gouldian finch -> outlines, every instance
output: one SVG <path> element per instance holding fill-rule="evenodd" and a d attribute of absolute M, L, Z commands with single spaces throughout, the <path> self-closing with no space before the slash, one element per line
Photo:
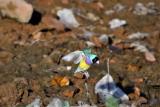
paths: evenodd
<path fill-rule="evenodd" d="M 85 71 L 89 69 L 92 63 L 93 65 L 95 63 L 99 64 L 99 57 L 98 59 L 97 55 L 91 53 L 91 49 L 85 49 L 81 51 L 78 50 L 73 52 L 72 52 L 67 55 L 63 57 L 62 56 L 62 60 L 70 62 L 71 61 L 73 61 L 75 64 L 79 64 L 76 70 L 75 69 L 75 74 L 77 72 L 81 72 Z"/>

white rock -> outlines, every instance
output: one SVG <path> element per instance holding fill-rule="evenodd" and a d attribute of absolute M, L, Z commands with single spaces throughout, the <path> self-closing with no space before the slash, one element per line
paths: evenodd
<path fill-rule="evenodd" d="M 29 21 L 31 17 L 33 12 L 33 8 L 31 4 L 28 3 L 23 0 L 0 0 L 0 11 L 2 15 L 2 16 L 6 16 L 12 18 L 13 18 L 20 22 L 25 23 L 29 22 Z"/>
<path fill-rule="evenodd" d="M 105 34 L 102 34 L 99 38 L 99 39 L 102 43 L 107 44 L 109 40 L 109 36 Z"/>
<path fill-rule="evenodd" d="M 116 19 L 114 19 L 110 21 L 109 24 L 111 29 L 117 28 L 127 24 L 128 23 L 124 20 Z"/>
<path fill-rule="evenodd" d="M 142 15 L 153 14 L 157 14 L 159 10 L 158 7 L 156 7 L 154 2 L 150 2 L 145 6 L 144 4 L 140 3 L 138 3 L 135 5 L 133 13 L 137 15 Z"/>
<path fill-rule="evenodd" d="M 46 106 L 48 107 L 63 107 L 63 102 L 58 98 L 53 98 L 51 102 Z"/>
<path fill-rule="evenodd" d="M 90 47 L 94 47 L 96 45 L 94 43 L 90 41 L 86 41 L 87 46 Z"/>
<path fill-rule="evenodd" d="M 148 52 L 149 51 L 146 47 L 145 45 L 141 44 L 138 42 L 135 42 L 131 43 L 130 47 L 134 47 L 136 52 L 137 51 L 144 53 L 144 52 Z"/>
<path fill-rule="evenodd" d="M 116 12 L 113 10 L 106 10 L 105 13 L 106 15 L 110 15 Z"/>
<path fill-rule="evenodd" d="M 142 39 L 149 36 L 149 34 L 148 33 L 144 33 L 138 32 L 136 33 L 130 34 L 128 37 L 128 39 Z"/>
<path fill-rule="evenodd" d="M 83 35 L 85 39 L 88 39 L 95 35 L 95 33 L 94 32 L 86 31 L 84 29 L 84 34 Z"/>
<path fill-rule="evenodd" d="M 27 107 L 40 107 L 41 104 L 40 99 L 41 98 L 36 98 L 32 103 L 26 106 Z"/>
<path fill-rule="evenodd" d="M 148 11 L 148 9 L 141 3 L 137 3 L 134 8 L 134 9 L 133 13 L 139 15 L 147 15 Z"/>
<path fill-rule="evenodd" d="M 125 6 L 121 5 L 123 4 L 118 3 L 112 8 L 117 12 L 119 12 L 125 9 Z"/>
<path fill-rule="evenodd" d="M 72 66 L 68 66 L 66 67 L 69 72 L 72 68 Z"/>
<path fill-rule="evenodd" d="M 59 17 L 61 22 L 66 26 L 64 27 L 71 28 L 75 28 L 79 26 L 80 25 L 77 20 L 76 20 L 72 11 L 72 10 L 64 8 L 65 9 L 60 10 L 57 12 L 57 16 Z"/>
<path fill-rule="evenodd" d="M 96 17 L 95 14 L 91 13 L 87 13 L 87 18 L 92 21 L 96 21 L 100 19 L 97 15 Z"/>

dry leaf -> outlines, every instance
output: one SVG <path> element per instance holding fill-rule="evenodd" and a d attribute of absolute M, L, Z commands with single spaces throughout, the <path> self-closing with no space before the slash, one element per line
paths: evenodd
<path fill-rule="evenodd" d="M 131 72 L 135 72 L 139 71 L 139 66 L 133 64 L 129 64 L 127 67 L 127 70 Z"/>
<path fill-rule="evenodd" d="M 53 77 L 51 81 L 51 85 L 54 86 L 60 85 L 59 84 L 63 77 L 58 75 L 57 75 Z"/>
<path fill-rule="evenodd" d="M 51 85 L 54 86 L 58 86 L 57 82 L 53 79 L 51 81 Z"/>
<path fill-rule="evenodd" d="M 61 87 L 68 86 L 70 82 L 68 77 L 64 77 L 60 82 L 61 83 L 59 83 Z"/>
<path fill-rule="evenodd" d="M 73 88 L 70 88 L 66 90 L 62 93 L 65 97 L 74 97 L 75 95 L 76 94 L 80 92 L 80 89 L 75 87 L 71 87 Z"/>
<path fill-rule="evenodd" d="M 67 86 L 68 86 L 70 82 L 69 78 L 65 76 L 66 77 L 60 76 L 58 76 L 58 75 L 54 77 L 51 81 L 51 85 L 53 86 L 57 86 L 58 85 L 62 87 Z"/>
<path fill-rule="evenodd" d="M 66 97 L 73 97 L 74 95 L 74 90 L 67 90 L 63 92 L 63 95 Z"/>

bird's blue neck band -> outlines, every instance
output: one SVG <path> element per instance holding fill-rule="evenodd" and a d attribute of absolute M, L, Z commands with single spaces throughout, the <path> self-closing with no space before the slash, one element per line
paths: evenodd
<path fill-rule="evenodd" d="M 85 60 L 87 64 L 92 64 L 92 61 L 89 56 L 86 56 L 86 60 Z"/>

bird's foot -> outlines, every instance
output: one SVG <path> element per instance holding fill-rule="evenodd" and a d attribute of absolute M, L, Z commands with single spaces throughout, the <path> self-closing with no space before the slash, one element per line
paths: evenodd
<path fill-rule="evenodd" d="M 85 76 L 87 80 L 90 76 L 90 74 L 86 71 L 82 73 L 85 75 Z"/>

